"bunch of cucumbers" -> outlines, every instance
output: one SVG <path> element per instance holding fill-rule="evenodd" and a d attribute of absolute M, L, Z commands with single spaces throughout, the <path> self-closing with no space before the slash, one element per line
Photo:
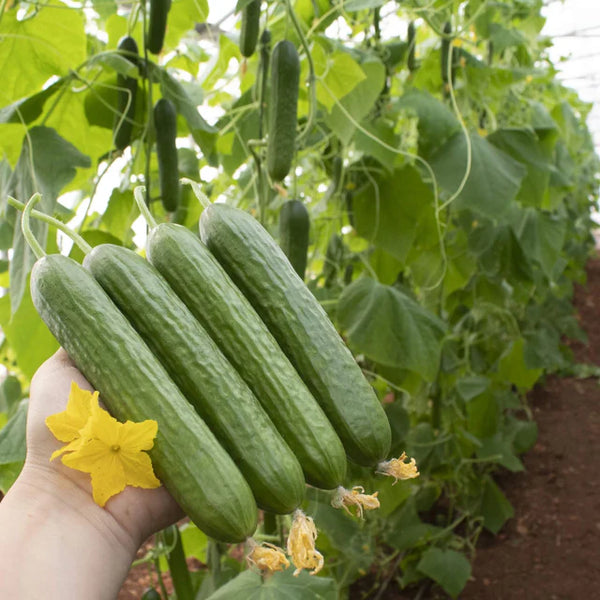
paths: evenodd
<path fill-rule="evenodd" d="M 389 423 L 378 398 L 329 318 L 268 232 L 248 213 L 224 204 L 211 204 L 202 211 L 199 236 L 178 224 L 152 222 L 146 250 L 147 260 L 130 249 L 108 243 L 89 250 L 82 265 L 61 254 L 43 256 L 35 263 L 30 281 L 33 303 L 47 326 L 101 396 L 110 411 L 121 421 L 153 419 L 158 422 L 158 435 L 150 454 L 157 475 L 198 527 L 216 540 L 238 543 L 252 535 L 257 525 L 257 507 L 278 514 L 292 513 L 302 502 L 307 484 L 332 490 L 344 482 L 347 458 L 360 465 L 375 467 L 389 452 L 391 437 Z M 27 230 L 28 210 L 22 223 Z"/>

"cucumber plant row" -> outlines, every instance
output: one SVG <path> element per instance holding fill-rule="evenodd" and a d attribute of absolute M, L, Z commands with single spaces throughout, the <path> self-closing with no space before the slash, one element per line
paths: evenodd
<path fill-rule="evenodd" d="M 363 466 L 374 466 L 388 455 L 391 437 L 389 423 L 374 392 L 328 318 L 269 234 L 249 214 L 225 205 L 211 205 L 202 212 L 201 229 L 203 241 L 185 227 L 171 223 L 156 224 L 146 209 L 151 227 L 147 249 L 148 261 L 125 247 L 103 244 L 88 252 L 82 266 L 61 255 L 41 257 L 32 273 L 32 300 L 41 317 L 117 418 L 124 420 L 156 419 L 160 432 L 151 454 L 156 472 L 187 513 L 208 535 L 226 542 L 241 541 L 254 533 L 257 506 L 278 514 L 291 513 L 304 500 L 305 482 L 324 489 L 334 489 L 345 481 L 346 457 Z M 140 193 L 137 198 L 144 213 L 145 206 Z"/>

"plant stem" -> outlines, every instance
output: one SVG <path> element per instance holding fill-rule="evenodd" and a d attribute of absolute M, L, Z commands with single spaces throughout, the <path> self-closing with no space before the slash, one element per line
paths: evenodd
<path fill-rule="evenodd" d="M 210 200 L 202 190 L 200 184 L 188 178 L 180 178 L 180 184 L 183 185 L 187 184 L 191 186 L 194 193 L 197 198 L 203 207 L 204 208 L 208 208 L 212 203 Z"/>
<path fill-rule="evenodd" d="M 25 238 L 30 247 L 37 259 L 40 259 L 46 256 L 46 252 L 41 246 L 35 237 L 30 227 L 30 214 L 33 207 L 41 198 L 41 193 L 36 192 L 27 203 L 23 211 L 21 222 L 22 231 Z"/>
<path fill-rule="evenodd" d="M 85 255 L 92 251 L 92 246 L 87 243 L 84 238 L 70 228 L 64 223 L 47 214 L 30 208 L 28 213 L 35 218 L 48 224 L 53 226 L 69 237 L 82 251 Z M 15 208 L 24 212 L 29 204 L 25 205 L 14 198 L 9 196 L 7 199 L 8 203 Z"/>
<path fill-rule="evenodd" d="M 150 229 L 154 229 L 157 225 L 157 223 L 150 211 L 146 203 L 143 195 L 146 190 L 145 186 L 137 186 L 134 190 L 134 197 L 137 205 L 143 217 L 147 224 Z"/>

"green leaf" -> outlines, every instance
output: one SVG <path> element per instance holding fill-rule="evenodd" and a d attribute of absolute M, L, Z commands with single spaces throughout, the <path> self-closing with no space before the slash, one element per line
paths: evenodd
<path fill-rule="evenodd" d="M 11 413 L 13 408 L 22 397 L 22 391 L 20 382 L 18 378 L 12 375 L 7 375 L 0 384 L 0 413 Z"/>
<path fill-rule="evenodd" d="M 459 394 L 464 400 L 468 401 L 485 392 L 489 387 L 491 382 L 489 378 L 484 376 L 470 376 L 468 377 L 464 377 L 458 380 L 456 384 L 456 389 Z"/>
<path fill-rule="evenodd" d="M 335 104 L 329 112 L 324 114 L 324 119 L 327 124 L 341 140 L 344 145 L 349 143 L 356 129 L 356 123 L 360 123 L 369 113 L 377 100 L 384 86 L 386 73 L 384 65 L 381 61 L 370 58 L 360 65 L 366 77 L 361 81 L 347 94 L 340 101 L 341 107 Z"/>
<path fill-rule="evenodd" d="M 548 193 L 548 187 L 552 170 L 551 157 L 544 149 L 533 132 L 525 129 L 501 129 L 492 133 L 487 139 L 492 144 L 524 165 L 528 172 L 522 182 L 517 199 L 527 206 L 542 206 L 545 198 Z"/>
<path fill-rule="evenodd" d="M 491 477 L 487 477 L 484 487 L 481 506 L 480 510 L 483 517 L 483 524 L 486 529 L 494 534 L 499 532 L 507 520 L 514 516 L 514 509 L 504 494 Z"/>
<path fill-rule="evenodd" d="M 120 242 L 124 244 L 128 243 L 132 233 L 131 228 L 132 224 L 139 217 L 139 210 L 134 200 L 132 190 L 119 191 L 116 187 L 112 192 L 106 209 L 100 220 L 99 229 L 117 238 Z"/>
<path fill-rule="evenodd" d="M 62 137 L 52 128 L 38 126 L 31 129 L 24 139 L 21 154 L 13 175 L 13 183 L 17 199 L 25 203 L 35 191 L 42 193 L 42 199 L 37 208 L 48 214 L 52 214 L 57 197 L 63 187 L 75 177 L 77 167 L 90 167 L 90 159 Z M 14 313 L 18 308 L 24 294 L 28 274 L 36 259 L 25 241 L 20 227 L 15 227 L 13 245 L 14 251 L 10 264 L 10 286 L 11 308 Z M 44 247 L 45 244 L 47 225 L 31 218 L 31 230 Z"/>
<path fill-rule="evenodd" d="M 429 548 L 423 555 L 417 566 L 418 570 L 438 583 L 452 598 L 456 598 L 463 589 L 467 581 L 471 574 L 471 565 L 467 558 L 462 554 L 453 550 L 445 550 L 438 548 Z"/>
<path fill-rule="evenodd" d="M 207 600 L 260 600 L 282 600 L 283 598 L 291 600 L 337 600 L 337 587 L 333 579 L 313 576 L 304 571 L 297 577 L 293 577 L 293 568 L 289 568 L 285 571 L 276 573 L 264 581 L 261 575 L 251 570 L 244 571 L 224 586 L 211 595 Z"/>
<path fill-rule="evenodd" d="M 524 355 L 524 339 L 520 336 L 512 345 L 510 349 L 501 359 L 499 364 L 497 377 L 502 381 L 509 381 L 522 390 L 530 390 L 542 374 L 543 370 L 539 368 L 531 369 L 526 366 Z"/>
<path fill-rule="evenodd" d="M 60 90 L 65 83 L 65 78 L 59 78 L 58 80 L 43 90 L 32 95 L 16 101 L 0 110 L 0 123 L 20 123 L 29 124 L 36 120 L 42 113 L 47 100 Z"/>
<path fill-rule="evenodd" d="M 59 345 L 39 316 L 32 303 L 27 285 L 23 299 L 16 312 L 11 315 L 10 306 L 10 300 L 8 296 L 0 297 L 0 324 L 10 347 L 14 351 L 19 368 L 27 378 L 31 379 L 38 367 L 58 349 Z"/>
<path fill-rule="evenodd" d="M 431 524 L 422 522 L 417 512 L 416 501 L 414 496 L 407 500 L 405 504 L 396 512 L 389 517 L 387 525 L 383 532 L 383 540 L 392 547 L 402 552 L 426 543 L 432 537 L 442 531 L 442 529 Z"/>
<path fill-rule="evenodd" d="M 358 233 L 377 247 L 384 250 L 402 262 L 406 260 L 408 253 L 417 239 L 422 246 L 437 242 L 433 196 L 430 188 L 422 180 L 417 170 L 410 166 L 394 171 L 391 177 L 376 180 L 358 191 L 353 198 L 353 207 L 355 226 Z"/>
<path fill-rule="evenodd" d="M 493 436 L 482 441 L 482 445 L 476 449 L 476 454 L 479 459 L 486 460 L 501 465 L 512 472 L 520 472 L 524 470 L 523 464 L 515 454 L 511 440 L 502 431 L 497 433 Z"/>
<path fill-rule="evenodd" d="M 500 150 L 480 136 L 474 134 L 470 136 L 472 156 L 468 179 L 463 189 L 452 205 L 457 210 L 467 209 L 491 218 L 498 218 L 505 213 L 511 201 L 515 199 L 527 170 L 523 165 Z M 431 164 L 440 185 L 448 194 L 455 194 L 467 170 L 467 143 L 462 131 L 449 139 L 432 157 Z"/>
<path fill-rule="evenodd" d="M 323 48 L 322 44 L 315 44 L 313 48 L 313 58 L 317 83 L 317 99 L 330 113 L 336 102 L 351 92 L 359 83 L 367 78 L 366 74 L 358 63 L 348 53 L 337 50 L 332 53 Z"/>
<path fill-rule="evenodd" d="M 344 3 L 344 10 L 350 12 L 354 12 L 362 10 L 366 10 L 376 8 L 383 6 L 386 2 L 386 0 L 349 0 Z"/>
<path fill-rule="evenodd" d="M 0 492 L 6 495 L 11 486 L 14 484 L 23 467 L 24 461 L 20 461 L 0 466 Z"/>
<path fill-rule="evenodd" d="M 196 23 L 206 23 L 208 18 L 209 10 L 208 0 L 173 0 L 168 15 L 168 25 L 165 37 L 165 48 L 176 48 L 181 39 L 183 34 L 194 29 Z"/>
<path fill-rule="evenodd" d="M 123 245 L 121 239 L 110 233 L 99 229 L 87 229 L 82 232 L 81 235 L 85 241 L 93 247 L 103 244 Z M 84 254 L 82 250 L 74 244 L 69 255 L 72 259 L 78 262 L 82 262 L 84 258 Z"/>
<path fill-rule="evenodd" d="M 0 89 L 0 106 L 5 106 L 30 95 L 41 88 L 51 76 L 64 76 L 72 69 L 83 63 L 87 55 L 87 40 L 84 28 L 84 18 L 83 11 L 65 9 L 64 4 L 52 0 L 47 4 L 41 5 L 36 10 L 35 18 L 22 18 L 18 9 L 4 10 L 0 27 L 0 39 L 2 39 L 2 51 L 0 55 L 0 71 L 2 75 L 2 85 Z"/>
<path fill-rule="evenodd" d="M 13 416 L 0 431 L 0 465 L 4 465 L 25 460 L 26 448 L 26 424 L 28 401 L 23 401 Z"/>
<path fill-rule="evenodd" d="M 441 350 L 441 341 L 444 331 L 444 324 L 413 300 L 394 287 L 383 285 L 368 277 L 362 277 L 345 288 L 339 300 L 337 313 L 341 329 L 346 333 L 351 346 L 371 359 L 383 365 L 408 369 L 417 372 L 430 382 L 437 374 Z"/>
<path fill-rule="evenodd" d="M 411 89 L 398 99 L 397 104 L 399 109 L 408 111 L 418 117 L 419 146 L 420 154 L 428 156 L 460 129 L 460 125 L 456 117 L 448 106 L 424 90 Z"/>

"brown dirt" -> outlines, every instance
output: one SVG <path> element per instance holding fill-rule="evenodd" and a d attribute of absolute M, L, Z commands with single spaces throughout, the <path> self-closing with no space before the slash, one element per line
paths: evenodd
<path fill-rule="evenodd" d="M 515 509 L 515 517 L 508 522 L 498 536 L 485 535 L 481 536 L 473 568 L 473 576 L 460 596 L 460 600 L 592 600 L 600 597 L 600 416 L 600 387 L 597 379 L 579 379 L 550 377 L 530 395 L 530 404 L 539 427 L 539 436 L 536 445 L 523 459 L 526 470 L 522 473 L 501 475 L 497 480 Z M 572 347 L 578 361 L 600 365 L 600 258 L 589 262 L 587 284 L 576 290 L 575 303 L 579 318 L 589 338 L 587 344 L 573 343 Z M 117 600 L 137 600 L 150 580 L 147 569 L 133 569 Z M 377 596 L 380 600 L 409 599 L 391 584 L 385 593 Z M 426 600 L 443 597 L 432 591 L 420 598 Z M 362 595 L 351 594 L 351 600 L 358 600 Z"/>

